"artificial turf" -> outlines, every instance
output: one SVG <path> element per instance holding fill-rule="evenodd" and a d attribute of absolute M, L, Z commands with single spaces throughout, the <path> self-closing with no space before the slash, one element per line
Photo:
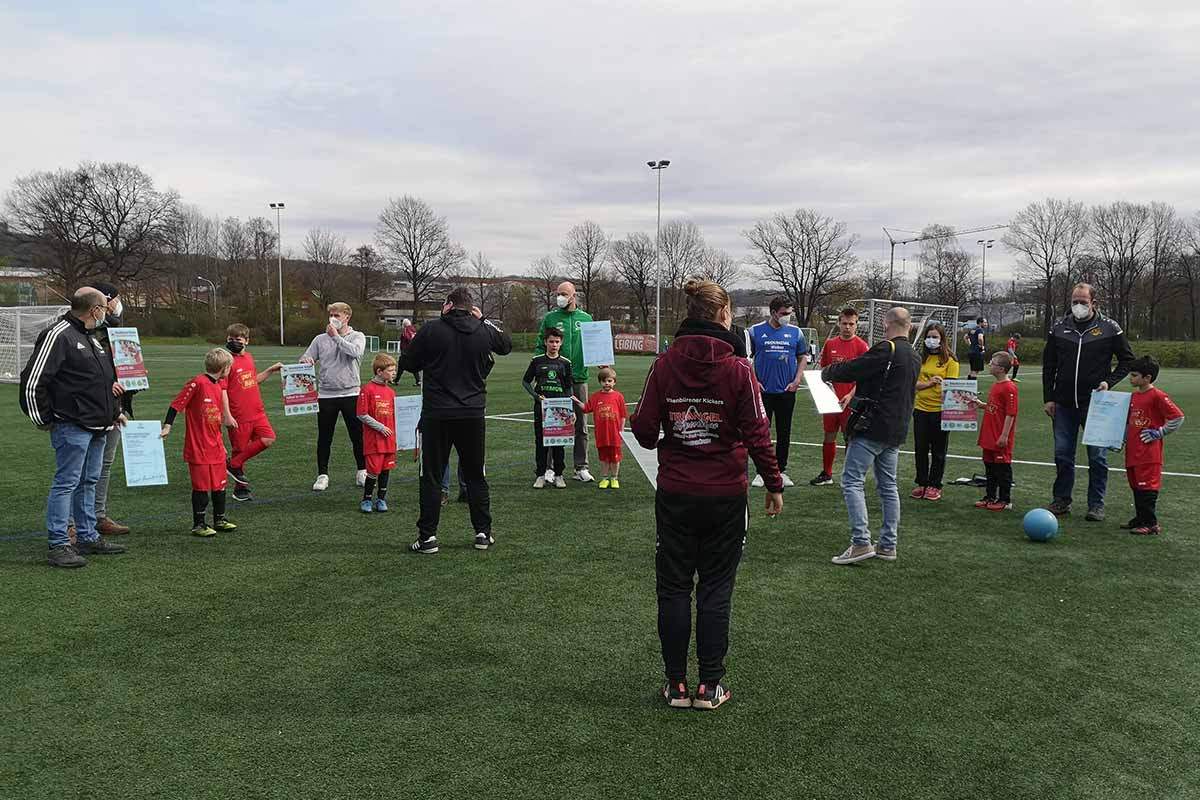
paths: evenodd
<path fill-rule="evenodd" d="M 335 440 L 329 492 L 314 494 L 315 417 L 283 417 L 276 378 L 262 387 L 279 443 L 247 466 L 256 500 L 229 506 L 239 531 L 204 541 L 192 538 L 181 434 L 167 440 L 171 486 L 128 490 L 118 455 L 110 504 L 114 517 L 133 526 L 126 555 L 94 558 L 80 571 L 45 566 L 44 507 L 54 459 L 47 438 L 19 414 L 16 386 L 0 387 L 4 524 L 0 529 L 0 797 L 327 798 L 415 797 L 1145 798 L 1198 797 L 1200 591 L 1193 507 L 1200 477 L 1166 477 L 1160 506 L 1164 536 L 1138 538 L 1116 528 L 1132 511 L 1123 472 L 1110 473 L 1108 523 L 1084 523 L 1079 508 L 1050 544 L 1032 544 L 1020 532 L 1020 512 L 1049 500 L 1052 466 L 1016 465 L 1015 514 L 977 511 L 977 490 L 949 486 L 940 504 L 904 499 L 898 562 L 835 567 L 828 559 L 847 544 L 846 518 L 838 486 L 810 488 L 821 450 L 794 446 L 790 473 L 797 481 L 778 520 L 763 516 L 761 490 L 752 491 L 752 523 L 736 589 L 728 678 L 734 699 L 715 713 L 669 710 L 657 695 L 662 670 L 655 627 L 653 490 L 627 453 L 617 493 L 570 481 L 567 489 L 532 490 L 532 426 L 510 418 L 488 422 L 488 460 L 497 546 L 475 552 L 465 506 L 451 503 L 443 517 L 441 554 L 417 557 L 403 551 L 416 533 L 416 465 L 402 457 L 393 476 L 390 514 L 360 515 L 350 448 L 341 427 Z M 203 368 L 201 346 L 148 346 L 152 388 L 134 401 L 138 418 L 159 418 L 182 383 Z M 1016 458 L 1051 462 L 1051 438 L 1035 367 L 1023 374 Z M 518 382 L 529 354 L 501 358 L 489 381 L 489 414 L 517 414 L 530 406 Z M 1200 474 L 1200 426 L 1189 424 L 1166 442 L 1167 470 Z M 1200 372 L 1166 371 L 1158 382 L 1186 412 L 1200 413 Z M 981 472 L 973 434 L 955 434 L 947 478 Z M 636 401 L 649 359 L 618 360 L 619 389 Z M 800 398 L 792 440 L 817 443 L 820 421 Z M 253 346 L 258 365 L 295 358 L 300 350 Z M 911 455 L 900 456 L 904 494 L 914 474 Z M 1082 507 L 1086 476 L 1080 471 L 1075 504 Z"/>

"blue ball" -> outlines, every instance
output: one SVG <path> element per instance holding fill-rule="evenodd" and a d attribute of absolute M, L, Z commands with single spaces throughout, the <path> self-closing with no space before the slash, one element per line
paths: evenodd
<path fill-rule="evenodd" d="M 1024 532 L 1031 541 L 1046 541 L 1056 537 L 1058 530 L 1058 520 L 1048 509 L 1037 508 L 1027 512 L 1023 519 Z"/>

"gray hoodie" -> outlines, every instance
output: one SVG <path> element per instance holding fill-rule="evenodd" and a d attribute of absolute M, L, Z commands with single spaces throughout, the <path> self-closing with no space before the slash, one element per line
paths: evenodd
<path fill-rule="evenodd" d="M 318 378 L 318 398 L 336 398 L 357 396 L 360 390 L 361 378 L 360 362 L 366 346 L 365 334 L 353 329 L 343 335 L 331 337 L 325 332 L 315 337 L 303 355 L 319 363 Z"/>

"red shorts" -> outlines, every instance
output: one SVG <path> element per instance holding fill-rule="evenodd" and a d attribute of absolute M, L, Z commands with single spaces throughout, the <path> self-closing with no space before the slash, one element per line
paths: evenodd
<path fill-rule="evenodd" d="M 275 439 L 276 435 L 265 414 L 249 420 L 237 420 L 238 428 L 229 430 L 230 443 L 234 454 L 246 449 L 252 441 L 264 439 Z"/>
<path fill-rule="evenodd" d="M 852 411 L 848 408 L 838 414 L 830 414 L 822 415 L 823 430 L 827 433 L 835 433 L 841 431 L 845 431 L 846 423 Z"/>
<path fill-rule="evenodd" d="M 209 492 L 226 490 L 228 479 L 225 464 L 188 464 L 189 474 L 193 491 Z"/>
<path fill-rule="evenodd" d="M 388 471 L 395 468 L 396 462 L 395 453 L 379 453 L 365 455 L 366 469 L 367 474 L 373 477 L 377 477 L 384 471 Z"/>
<path fill-rule="evenodd" d="M 1162 464 L 1139 464 L 1126 467 L 1128 480 L 1132 490 L 1148 490 L 1157 491 L 1161 489 Z"/>
<path fill-rule="evenodd" d="M 597 446 L 599 461 L 606 463 L 619 463 L 622 459 L 622 447 L 618 445 L 610 447 L 604 446 Z"/>
<path fill-rule="evenodd" d="M 1012 463 L 1013 458 L 1013 454 L 1011 450 L 990 450 L 984 449 L 982 452 L 982 459 L 984 463 Z"/>

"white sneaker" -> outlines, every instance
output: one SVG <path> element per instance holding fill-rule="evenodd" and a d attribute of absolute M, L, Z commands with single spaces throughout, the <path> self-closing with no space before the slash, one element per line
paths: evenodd
<path fill-rule="evenodd" d="M 594 480 L 594 478 L 586 468 L 577 470 L 574 476 L 575 479 L 582 482 L 590 482 Z"/>
<path fill-rule="evenodd" d="M 566 483 L 563 477 L 561 475 L 554 478 L 554 486 L 561 489 L 566 488 Z"/>
<path fill-rule="evenodd" d="M 555 474 L 553 469 L 547 469 L 544 475 L 544 481 L 547 483 L 553 483 L 555 479 Z"/>
<path fill-rule="evenodd" d="M 751 487 L 760 488 L 764 487 L 765 483 L 764 478 L 760 475 L 756 475 L 756 476 L 751 483 Z"/>
<path fill-rule="evenodd" d="M 533 484 L 533 488 L 538 489 L 543 489 L 546 485 L 546 480 L 544 476 L 540 476 L 535 479 Z"/>
<path fill-rule="evenodd" d="M 784 487 L 794 487 L 795 485 L 792 479 L 785 473 L 781 473 L 782 483 Z"/>
<path fill-rule="evenodd" d="M 365 469 L 357 470 L 356 477 L 356 484 L 360 487 L 364 487 L 366 481 L 367 473 Z"/>
<path fill-rule="evenodd" d="M 329 485 L 329 479 L 327 474 L 320 474 L 317 478 L 312 487 L 312 491 L 325 491 Z"/>

